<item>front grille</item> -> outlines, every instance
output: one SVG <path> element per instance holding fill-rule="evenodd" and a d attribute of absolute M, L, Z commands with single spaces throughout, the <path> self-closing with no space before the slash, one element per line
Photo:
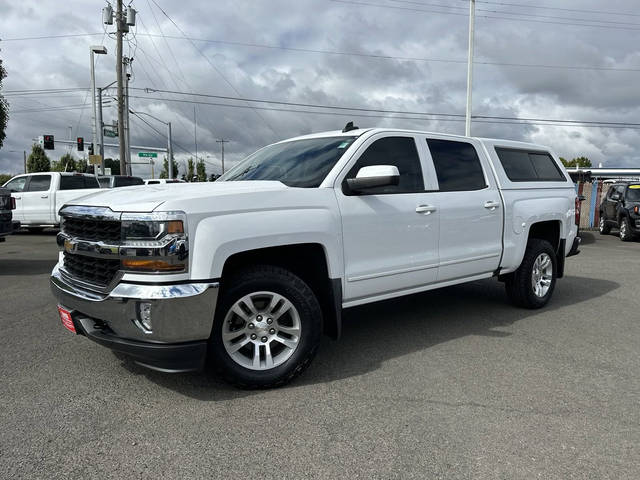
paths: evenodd
<path fill-rule="evenodd" d="M 64 269 L 74 278 L 81 280 L 100 286 L 108 286 L 114 278 L 120 267 L 120 260 L 96 258 L 82 255 L 71 254 L 64 251 Z"/>
<path fill-rule="evenodd" d="M 65 217 L 64 222 L 63 231 L 70 236 L 80 240 L 97 241 L 101 241 L 105 243 L 116 243 L 120 242 L 121 236 L 121 222 L 116 220 L 98 220 L 87 218 Z"/>

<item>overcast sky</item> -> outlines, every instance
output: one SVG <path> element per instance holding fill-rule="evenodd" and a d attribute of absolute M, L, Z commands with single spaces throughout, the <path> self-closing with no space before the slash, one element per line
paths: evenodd
<path fill-rule="evenodd" d="M 225 138 L 226 161 L 230 164 L 266 144 L 300 134 L 342 128 L 349 119 L 361 127 L 384 126 L 463 134 L 465 122 L 435 120 L 420 115 L 346 111 L 257 103 L 138 90 L 148 88 L 200 94 L 393 111 L 465 114 L 468 2 L 464 0 L 277 0 L 157 1 L 170 19 L 150 0 L 134 0 L 138 15 L 125 44 L 125 54 L 134 57 L 130 108 L 172 121 L 176 155 L 180 162 L 195 154 L 194 111 L 197 118 L 197 155 L 206 159 L 208 172 L 220 173 L 219 138 Z M 477 1 L 473 115 L 527 118 L 640 123 L 640 13 L 634 0 L 542 0 L 537 7 L 518 7 L 524 0 Z M 0 172 L 21 173 L 23 149 L 29 151 L 34 137 L 47 133 L 58 139 L 82 137 L 91 142 L 91 104 L 86 90 L 40 95 L 17 95 L 11 90 L 76 88 L 85 90 L 90 84 L 89 45 L 104 44 L 109 55 L 96 57 L 97 86 L 105 86 L 115 80 L 115 42 L 112 25 L 104 32 L 100 14 L 105 1 L 0 1 L 0 56 L 8 73 L 3 90 L 11 106 L 7 137 L 0 153 Z M 563 157 L 588 156 L 595 165 L 640 167 L 640 129 L 500 124 L 477 120 L 471 134 L 537 142 L 548 145 Z M 132 116 L 131 144 L 164 147 L 165 139 Z M 105 95 L 104 121 L 108 124 L 117 117 L 115 106 Z M 70 34 L 94 34 L 63 38 L 14 40 L 26 37 Z M 134 174 L 149 176 L 148 166 L 134 165 Z M 169 99 L 237 105 L 233 107 L 173 101 Z M 51 155 L 54 160 L 68 150 L 59 144 Z M 164 134 L 166 126 L 147 117 L 148 122 Z M 271 111 L 271 107 L 305 112 Z M 106 156 L 117 156 L 117 150 L 106 150 Z"/>

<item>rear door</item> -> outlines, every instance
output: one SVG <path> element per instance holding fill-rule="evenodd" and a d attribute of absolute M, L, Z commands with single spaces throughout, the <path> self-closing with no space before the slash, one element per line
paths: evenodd
<path fill-rule="evenodd" d="M 34 174 L 30 176 L 30 180 L 22 194 L 22 204 L 24 220 L 25 224 L 45 225 L 53 223 L 51 201 L 51 194 L 52 174 Z"/>
<path fill-rule="evenodd" d="M 394 132 L 393 136 L 378 134 L 367 140 L 359 149 L 336 189 L 336 194 L 342 219 L 344 250 L 345 276 L 344 300 L 355 304 L 367 297 L 389 297 L 398 292 L 434 283 L 437 278 L 438 250 L 438 227 L 437 194 L 426 190 L 433 188 L 426 181 L 415 135 Z M 373 165 L 392 165 L 398 168 L 400 175 L 399 185 L 383 187 L 359 195 L 351 194 L 344 187 L 346 179 L 355 177 L 361 168 Z"/>
<path fill-rule="evenodd" d="M 438 183 L 438 200 L 440 215 L 439 246 L 439 282 L 453 280 L 464 277 L 492 273 L 498 268 L 502 251 L 503 219 L 503 206 L 496 182 L 490 170 L 487 159 L 479 156 L 475 145 L 467 141 L 452 140 L 444 138 L 425 138 L 435 170 Z"/>

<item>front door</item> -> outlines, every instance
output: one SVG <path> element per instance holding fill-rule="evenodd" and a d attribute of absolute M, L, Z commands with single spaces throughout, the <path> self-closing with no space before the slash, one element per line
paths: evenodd
<path fill-rule="evenodd" d="M 15 199 L 16 207 L 12 212 L 12 219 L 15 221 L 24 222 L 22 194 L 29 179 L 28 175 L 27 175 L 14 178 L 8 182 L 6 184 L 4 188 L 9 189 L 13 198 Z"/>
<path fill-rule="evenodd" d="M 420 158 L 414 136 L 407 134 L 396 134 L 392 137 L 381 135 L 373 137 L 363 144 L 356 155 L 355 164 L 352 164 L 336 192 L 342 220 L 344 249 L 345 277 L 344 300 L 346 304 L 356 304 L 363 299 L 374 297 L 383 298 L 392 296 L 397 292 L 427 285 L 437 280 L 439 216 L 436 193 L 425 191 L 425 181 Z M 373 165 L 392 165 L 398 168 L 401 178 L 397 186 L 378 187 L 363 194 L 351 194 L 345 186 L 346 179 L 355 177 L 361 168 Z"/>

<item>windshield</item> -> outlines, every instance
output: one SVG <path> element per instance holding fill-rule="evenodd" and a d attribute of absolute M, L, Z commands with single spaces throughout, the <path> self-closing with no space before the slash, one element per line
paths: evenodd
<path fill-rule="evenodd" d="M 285 142 L 268 146 L 251 155 L 219 179 L 219 181 L 270 180 L 279 181 L 288 186 L 293 187 L 311 188 L 318 187 L 349 146 L 354 142 L 357 136 L 339 136 L 308 139 Z"/>
<path fill-rule="evenodd" d="M 636 202 L 640 202 L 640 185 L 629 185 L 626 196 L 626 199 L 629 201 Z"/>

